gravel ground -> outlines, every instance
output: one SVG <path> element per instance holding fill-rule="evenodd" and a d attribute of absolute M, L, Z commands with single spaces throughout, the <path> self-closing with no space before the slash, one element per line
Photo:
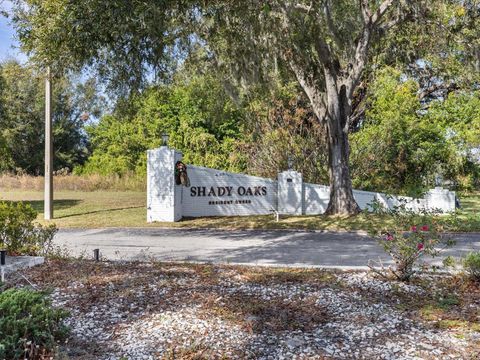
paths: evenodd
<path fill-rule="evenodd" d="M 459 277 L 432 275 L 420 277 L 410 284 L 381 280 L 366 272 L 340 272 L 300 269 L 271 269 L 250 267 L 151 263 L 96 263 L 88 261 L 53 261 L 25 273 L 26 277 L 40 288 L 53 288 L 52 297 L 55 306 L 61 306 L 71 311 L 67 322 L 71 329 L 69 341 L 59 349 L 59 358 L 70 359 L 320 359 L 480 359 L 480 287 Z"/>

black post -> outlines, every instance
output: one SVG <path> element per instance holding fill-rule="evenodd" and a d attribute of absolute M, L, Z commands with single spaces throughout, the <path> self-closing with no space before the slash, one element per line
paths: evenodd
<path fill-rule="evenodd" d="M 6 250 L 0 250 L 0 265 L 3 266 L 6 264 Z"/>
<path fill-rule="evenodd" d="M 100 261 L 100 254 L 99 249 L 94 249 L 94 257 L 95 261 Z"/>

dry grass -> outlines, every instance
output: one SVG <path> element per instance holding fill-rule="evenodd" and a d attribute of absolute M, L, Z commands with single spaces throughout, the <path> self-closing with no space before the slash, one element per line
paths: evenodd
<path fill-rule="evenodd" d="M 276 284 L 295 283 L 297 284 L 312 283 L 316 282 L 318 286 L 320 283 L 332 285 L 338 280 L 332 272 L 323 272 L 315 269 L 297 268 L 266 268 L 259 272 L 258 268 L 246 267 L 240 267 L 236 270 L 238 273 L 238 278 L 244 281 L 259 284 Z"/>
<path fill-rule="evenodd" d="M 388 292 L 367 288 L 355 288 L 360 295 L 393 304 L 398 309 L 428 323 L 431 327 L 441 329 L 452 329 L 460 338 L 465 331 L 473 331 L 480 332 L 480 282 L 476 282 L 461 274 L 449 275 L 432 274 L 412 278 L 410 284 L 422 289 L 425 293 L 409 292 L 401 291 L 392 286 L 392 291 Z"/>
<path fill-rule="evenodd" d="M 114 175 L 106 176 L 98 175 L 94 174 L 90 175 L 75 175 L 70 174 L 66 175 L 54 175 L 54 190 L 59 191 L 82 191 L 87 192 L 103 190 L 118 191 L 144 191 L 146 188 L 146 181 L 145 177 L 141 177 L 133 174 L 128 174 L 122 177 Z M 44 178 L 39 176 L 21 175 L 2 174 L 0 177 L 0 190 L 7 191 L 5 190 L 43 191 L 44 187 Z"/>
<path fill-rule="evenodd" d="M 123 192 L 105 191 L 91 192 L 69 191 L 59 191 L 55 193 L 54 208 L 55 223 L 60 227 L 110 227 L 133 226 L 143 226 L 146 222 L 146 195 L 142 192 Z M 0 200 L 13 201 L 27 201 L 35 210 L 39 212 L 38 218 L 41 222 L 43 218 L 43 193 L 38 191 L 32 191 L 4 190 L 0 192 Z"/>
<path fill-rule="evenodd" d="M 116 191 L 112 190 L 94 191 L 55 191 L 54 210 L 55 223 L 62 228 L 93 228 L 116 227 L 158 227 L 181 228 L 216 228 L 233 230 L 244 229 L 291 229 L 341 231 L 368 231 L 375 228 L 391 228 L 395 225 L 391 216 L 362 213 L 352 217 L 340 217 L 319 215 L 305 216 L 282 216 L 278 223 L 272 215 L 253 216 L 213 217 L 184 219 L 175 223 L 146 223 L 146 191 Z M 457 218 L 447 217 L 441 217 L 446 223 L 446 230 L 471 232 L 480 231 L 480 194 L 466 194 L 460 198 L 463 207 Z M 16 189 L 7 189 L 0 187 L 0 201 L 24 201 L 30 203 L 39 213 L 38 220 L 43 222 L 43 191 L 28 191 Z"/>
<path fill-rule="evenodd" d="M 76 191 L 56 191 L 54 202 L 54 223 L 61 228 L 95 228 L 118 227 L 157 227 L 180 228 L 217 228 L 233 230 L 240 229 L 298 229 L 339 231 L 362 230 L 368 230 L 374 226 L 384 225 L 391 220 L 383 216 L 375 216 L 367 214 L 361 214 L 355 217 L 342 218 L 325 216 L 283 216 L 278 223 L 272 215 L 254 216 L 187 218 L 175 223 L 158 222 L 152 223 L 146 223 L 146 193 L 136 191 L 123 192 L 107 191 L 86 192 Z M 38 191 L 0 190 L 0 201 L 27 201 L 39 213 L 38 220 L 43 223 L 43 193 Z"/>

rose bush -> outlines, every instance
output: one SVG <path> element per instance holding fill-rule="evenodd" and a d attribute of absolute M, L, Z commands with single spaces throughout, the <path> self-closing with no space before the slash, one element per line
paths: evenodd
<path fill-rule="evenodd" d="M 398 280 L 403 281 L 408 281 L 415 273 L 421 267 L 417 266 L 421 258 L 425 256 L 436 257 L 440 251 L 447 247 L 453 246 L 455 242 L 447 236 L 437 231 L 435 224 L 415 224 L 410 226 L 410 230 L 399 230 L 381 231 L 380 233 L 374 234 L 383 248 L 390 256 L 394 262 L 394 266 L 386 267 L 382 265 L 380 270 L 370 263 L 370 267 L 379 273 L 386 277 L 393 277 Z"/>

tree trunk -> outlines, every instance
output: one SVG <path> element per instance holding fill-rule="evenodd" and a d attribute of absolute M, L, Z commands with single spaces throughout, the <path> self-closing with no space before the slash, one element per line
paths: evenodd
<path fill-rule="evenodd" d="M 325 91 L 317 86 L 295 62 L 290 61 L 290 65 L 299 82 L 309 99 L 315 114 L 319 121 L 326 124 L 328 150 L 330 185 L 330 200 L 325 214 L 332 214 L 355 215 L 361 211 L 353 196 L 349 165 L 348 120 L 351 110 L 351 97 L 353 97 L 353 91 L 347 89 L 346 83 L 348 78 L 339 76 L 342 72 L 338 63 L 329 61 L 323 65 L 323 69 L 325 81 Z"/>
<path fill-rule="evenodd" d="M 349 157 L 348 126 L 347 122 L 350 111 L 350 103 L 347 98 L 346 86 L 338 82 L 334 72 L 332 76 L 332 68 L 325 70 L 326 79 L 327 97 L 327 108 L 328 108 L 326 128 L 327 132 L 328 156 L 328 160 L 330 183 L 330 200 L 326 212 L 329 215 L 354 215 L 359 213 L 360 209 L 354 198 L 353 193 L 349 167 Z"/>
<path fill-rule="evenodd" d="M 349 153 L 348 134 L 339 125 L 339 120 L 328 122 L 327 126 L 328 160 L 330 183 L 330 200 L 325 214 L 333 214 L 352 215 L 359 213 L 360 209 L 353 196 L 352 186 L 349 167 Z"/>

